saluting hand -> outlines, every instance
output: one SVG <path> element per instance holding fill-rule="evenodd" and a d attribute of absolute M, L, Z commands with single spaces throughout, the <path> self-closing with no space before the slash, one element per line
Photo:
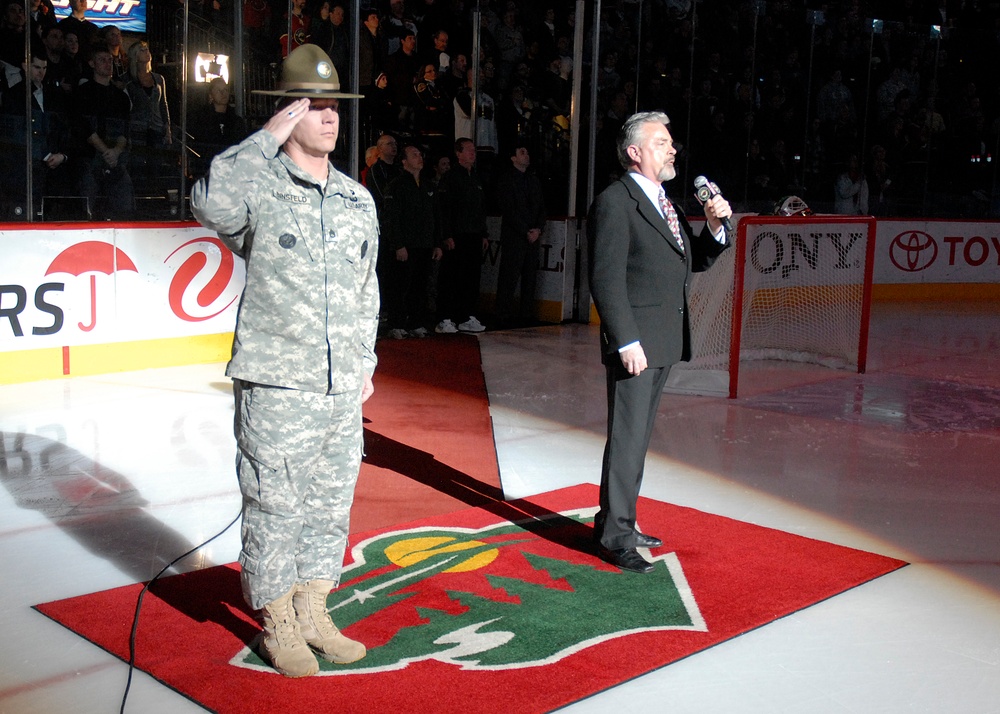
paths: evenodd
<path fill-rule="evenodd" d="M 263 128 L 274 136 L 279 145 L 284 144 L 291 134 L 295 126 L 309 110 L 310 102 L 309 98 L 300 98 L 278 110 L 265 124 Z"/>

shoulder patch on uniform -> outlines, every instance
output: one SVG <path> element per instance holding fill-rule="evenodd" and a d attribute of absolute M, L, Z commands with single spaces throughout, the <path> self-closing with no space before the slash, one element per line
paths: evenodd
<path fill-rule="evenodd" d="M 344 202 L 345 208 L 350 209 L 364 211 L 372 211 L 374 208 L 371 202 L 368 201 L 353 194 L 352 196 L 344 198 Z"/>

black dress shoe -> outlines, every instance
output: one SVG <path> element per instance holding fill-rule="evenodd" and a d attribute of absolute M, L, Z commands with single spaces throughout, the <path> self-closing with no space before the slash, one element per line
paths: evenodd
<path fill-rule="evenodd" d="M 636 532 L 636 547 L 649 548 L 657 548 L 662 546 L 663 544 L 662 540 L 654 536 L 638 532 Z"/>
<path fill-rule="evenodd" d="M 654 569 L 654 565 L 645 560 L 642 556 L 638 554 L 635 548 L 609 549 L 603 546 L 599 546 L 597 552 L 599 558 L 624 570 L 641 573 L 646 573 L 650 572 Z"/>

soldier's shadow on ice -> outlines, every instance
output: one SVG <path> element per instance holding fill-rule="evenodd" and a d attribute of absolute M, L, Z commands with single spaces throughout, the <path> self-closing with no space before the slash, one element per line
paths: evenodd
<path fill-rule="evenodd" d="M 540 537 L 567 548 L 589 554 L 593 553 L 593 529 L 575 520 L 525 499 L 506 501 L 500 488 L 480 481 L 438 460 L 431 454 L 365 428 L 365 463 L 400 474 L 475 508 L 479 508 L 519 526 Z"/>
<path fill-rule="evenodd" d="M 189 539 L 154 516 L 149 502 L 126 476 L 68 446 L 58 428 L 54 428 L 54 439 L 28 433 L 0 432 L 0 480 L 20 508 L 37 511 L 93 555 L 107 561 L 138 582 L 148 581 L 174 559 L 195 547 Z M 199 622 L 215 621 L 246 643 L 251 641 L 259 629 L 254 625 L 251 612 L 243 600 L 239 572 L 232 566 L 220 567 L 198 551 L 170 570 L 150 588 L 150 594 Z M 68 559 L 67 578 L 72 578 L 74 562 L 81 568 L 93 567 L 88 561 Z M 178 570 L 194 566 L 200 569 L 179 574 Z M 128 605 L 130 615 L 134 601 Z"/>

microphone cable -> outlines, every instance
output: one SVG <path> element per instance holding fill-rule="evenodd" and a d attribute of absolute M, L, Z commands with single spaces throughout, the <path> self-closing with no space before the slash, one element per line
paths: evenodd
<path fill-rule="evenodd" d="M 135 666 L 136 640 L 139 617 L 144 596 L 151 586 L 168 570 L 180 561 L 193 554 L 221 536 L 231 528 L 240 518 L 242 514 L 242 510 L 220 531 L 212 537 L 177 557 L 161 569 L 140 591 L 135 609 L 129 640 L 129 655 L 127 679 L 121 703 L 120 714 L 124 714 L 127 698 L 129 693 Z"/>

